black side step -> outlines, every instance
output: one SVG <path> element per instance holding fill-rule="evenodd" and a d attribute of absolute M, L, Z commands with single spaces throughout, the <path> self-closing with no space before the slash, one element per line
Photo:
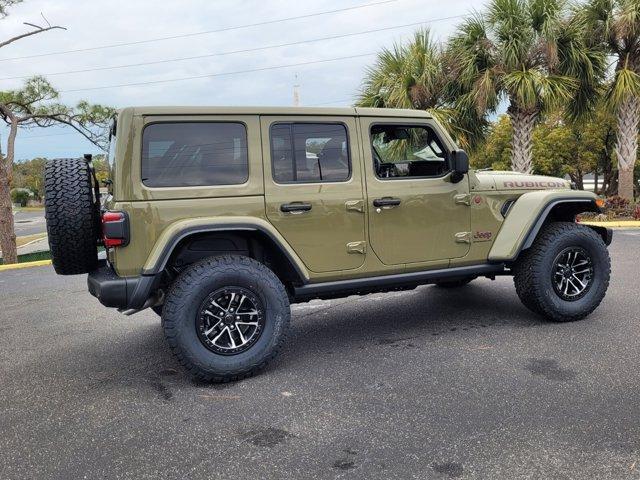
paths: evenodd
<path fill-rule="evenodd" d="M 360 293 L 365 293 L 373 291 L 407 287 L 414 287 L 418 285 L 459 278 L 482 276 L 492 276 L 510 273 L 502 262 L 498 264 L 485 264 L 407 273 L 372 277 L 337 281 L 307 284 L 294 289 L 294 298 L 303 299 L 334 296 L 339 294 Z"/>

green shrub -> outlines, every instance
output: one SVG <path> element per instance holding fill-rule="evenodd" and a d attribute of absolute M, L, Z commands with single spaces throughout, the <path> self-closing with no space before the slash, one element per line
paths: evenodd
<path fill-rule="evenodd" d="M 25 207 L 31 197 L 30 192 L 25 189 L 15 189 L 11 191 L 12 202 L 21 206 L 21 207 Z"/>

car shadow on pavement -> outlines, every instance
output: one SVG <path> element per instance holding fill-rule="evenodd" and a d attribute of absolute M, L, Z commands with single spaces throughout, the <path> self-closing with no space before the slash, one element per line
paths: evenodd
<path fill-rule="evenodd" d="M 283 352 L 266 372 L 285 372 L 306 361 L 316 362 L 319 356 L 340 352 L 414 346 L 427 347 L 431 342 L 445 340 L 463 335 L 470 339 L 483 337 L 487 331 L 497 328 L 528 328 L 543 325 L 545 321 L 526 310 L 514 294 L 506 296 L 504 289 L 491 289 L 489 283 L 463 287 L 454 291 L 426 286 L 415 290 L 300 304 L 293 307 L 291 331 Z M 175 385 L 195 385 L 171 353 L 165 341 L 159 320 L 149 313 L 143 313 L 126 320 L 133 323 L 139 317 L 142 322 L 118 325 L 119 335 L 109 339 L 109 330 L 101 327 L 74 340 L 71 347 L 48 356 L 44 361 L 58 365 L 52 369 L 62 371 L 72 377 L 85 377 L 84 385 L 91 390 L 122 388 L 143 385 L 165 401 L 172 395 L 165 385 L 167 381 Z M 110 312 L 103 322 L 123 322 L 121 318 Z M 41 372 L 41 366 L 32 365 Z"/>
<path fill-rule="evenodd" d="M 280 367 L 284 364 L 299 361 L 305 356 L 321 352 L 330 353 L 355 349 L 385 348 L 390 346 L 423 344 L 455 338 L 463 335 L 470 340 L 486 336 L 486 332 L 497 329 L 512 329 L 542 327 L 555 325 L 527 310 L 520 302 L 516 294 L 505 289 L 492 289 L 492 284 L 491 283 L 473 284 L 455 290 L 446 290 L 431 286 L 420 287 L 415 290 L 363 296 L 326 302 L 315 302 L 294 307 L 291 331 L 284 354 L 278 362 Z"/>

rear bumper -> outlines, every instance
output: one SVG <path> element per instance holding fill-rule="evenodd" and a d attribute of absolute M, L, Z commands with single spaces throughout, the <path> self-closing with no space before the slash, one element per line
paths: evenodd
<path fill-rule="evenodd" d="M 138 309 L 142 308 L 153 291 L 155 284 L 156 276 L 154 275 L 135 277 L 119 277 L 112 268 L 107 265 L 106 261 L 101 261 L 98 268 L 88 274 L 87 282 L 89 292 L 101 302 L 104 306 L 121 309 Z"/>

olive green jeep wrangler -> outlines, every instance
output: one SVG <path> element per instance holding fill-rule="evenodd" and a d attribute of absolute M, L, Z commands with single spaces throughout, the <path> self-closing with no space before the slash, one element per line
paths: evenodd
<path fill-rule="evenodd" d="M 579 320 L 591 313 L 603 299 L 609 283 L 610 261 L 606 246 L 611 242 L 611 230 L 575 223 L 577 213 L 600 210 L 595 194 L 575 190 L 563 179 L 506 172 L 470 170 L 468 158 L 434 119 L 421 111 L 354 108 L 274 108 L 145 107 L 121 109 L 111 127 L 109 194 L 101 200 L 90 157 L 50 161 L 46 168 L 46 217 L 54 268 L 61 275 L 88 273 L 88 289 L 104 305 L 131 314 L 150 307 L 161 316 L 167 342 L 181 363 L 196 377 L 212 381 L 239 379 L 257 371 L 276 355 L 288 332 L 290 303 L 410 288 L 429 283 L 447 288 L 460 287 L 478 277 L 514 276 L 517 294 L 528 309 L 553 321 Z M 106 258 L 99 259 L 98 246 L 106 249 Z"/>

